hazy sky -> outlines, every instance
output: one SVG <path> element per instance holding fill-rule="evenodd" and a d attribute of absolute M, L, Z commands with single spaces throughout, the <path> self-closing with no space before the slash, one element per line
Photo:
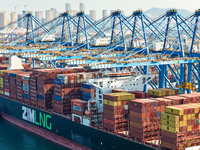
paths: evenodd
<path fill-rule="evenodd" d="M 65 8 L 65 3 L 71 3 L 72 7 L 72 9 L 77 9 L 78 11 L 79 5 L 80 1 L 81 2 L 85 3 L 86 7 L 86 13 L 88 13 L 90 9 L 92 9 L 97 10 L 97 14 L 101 16 L 101 12 L 104 8 L 105 9 L 111 10 L 118 9 L 124 10 L 126 15 L 128 15 L 135 10 L 139 8 L 143 9 L 144 11 L 148 9 L 153 7 L 164 8 L 174 8 L 187 9 L 191 11 L 193 11 L 199 8 L 200 8 L 200 0 L 0 0 L 0 10 L 3 11 L 7 11 L 8 13 L 15 10 L 15 6 L 17 6 L 17 11 L 18 13 L 22 11 L 25 4 L 30 5 L 25 9 L 33 11 L 38 10 L 45 10 L 51 8 L 56 8 L 59 12 L 63 12 Z"/>

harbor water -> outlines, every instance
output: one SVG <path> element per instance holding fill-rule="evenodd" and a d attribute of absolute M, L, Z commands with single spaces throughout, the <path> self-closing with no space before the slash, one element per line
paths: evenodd
<path fill-rule="evenodd" d="M 1 118 L 0 119 L 0 150 L 41 150 L 70 150 L 57 144 L 39 136 L 33 133 L 23 129 Z"/>

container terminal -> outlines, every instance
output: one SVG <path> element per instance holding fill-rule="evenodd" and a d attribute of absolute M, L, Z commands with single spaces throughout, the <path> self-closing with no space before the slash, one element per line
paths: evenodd
<path fill-rule="evenodd" d="M 196 148 L 200 145 L 200 127 L 199 123 L 200 115 L 200 53 L 199 22 L 200 10 L 196 10 L 193 14 L 185 18 L 175 9 L 170 9 L 164 14 L 155 19 L 151 18 L 144 14 L 142 10 L 136 10 L 129 16 L 123 15 L 120 10 L 113 11 L 108 17 L 95 21 L 81 11 L 74 16 L 66 12 L 44 25 L 32 14 L 28 14 L 0 29 L 0 116 L 9 121 L 32 132 L 73 150 L 87 149 L 137 149 L 180 150 Z M 26 29 L 16 28 L 15 24 L 26 24 Z"/>

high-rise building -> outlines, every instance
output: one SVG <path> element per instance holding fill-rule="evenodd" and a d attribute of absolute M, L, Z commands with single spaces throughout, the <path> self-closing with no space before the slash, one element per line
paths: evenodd
<path fill-rule="evenodd" d="M 43 11 L 35 11 L 35 16 L 42 24 L 43 15 Z M 37 23 L 35 27 L 38 28 L 39 26 L 38 27 Z"/>
<path fill-rule="evenodd" d="M 59 12 L 54 8 L 49 9 L 53 12 L 53 19 L 58 17 L 59 16 Z"/>
<path fill-rule="evenodd" d="M 11 19 L 11 23 L 13 23 L 17 21 L 17 13 L 15 12 L 11 12 L 10 15 Z M 16 23 L 12 25 L 11 28 L 13 28 L 13 29 L 17 27 L 17 24 Z"/>
<path fill-rule="evenodd" d="M 18 20 L 22 18 L 23 18 L 23 14 L 18 14 L 17 17 Z M 21 28 L 23 27 L 23 25 L 21 21 L 18 22 L 18 27 Z"/>
<path fill-rule="evenodd" d="M 96 10 L 90 10 L 90 17 L 94 20 L 96 21 Z"/>
<path fill-rule="evenodd" d="M 24 20 L 21 27 L 25 29 L 27 26 L 27 20 Z M 22 16 L 25 17 L 26 16 L 28 12 L 25 10 L 22 11 Z"/>
<path fill-rule="evenodd" d="M 107 17 L 108 15 L 108 11 L 107 10 L 103 10 L 102 13 L 102 17 L 103 19 Z"/>
<path fill-rule="evenodd" d="M 85 12 L 85 4 L 84 3 L 80 3 L 79 10 Z"/>
<path fill-rule="evenodd" d="M 71 13 L 71 4 L 67 3 L 65 5 L 65 11 Z"/>
<path fill-rule="evenodd" d="M 40 22 L 42 20 L 43 16 L 43 11 L 35 11 L 35 16 Z"/>
<path fill-rule="evenodd" d="M 1 11 L 0 14 L 0 28 L 1 28 L 7 25 L 7 15 L 5 11 Z"/>
<path fill-rule="evenodd" d="M 46 22 L 48 22 L 52 20 L 53 18 L 53 12 L 50 10 L 46 10 L 45 13 Z"/>
<path fill-rule="evenodd" d="M 58 12 L 55 8 L 51 8 L 50 10 L 46 10 L 45 13 L 46 22 L 48 22 L 52 20 L 57 17 L 58 17 L 59 13 Z"/>

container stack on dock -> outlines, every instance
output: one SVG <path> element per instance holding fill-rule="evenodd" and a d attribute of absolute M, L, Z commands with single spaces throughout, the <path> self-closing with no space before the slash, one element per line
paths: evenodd
<path fill-rule="evenodd" d="M 170 106 L 166 107 L 165 112 L 161 114 L 161 145 L 162 147 L 174 150 L 184 149 L 187 147 L 195 146 L 200 144 L 199 138 L 200 136 L 199 120 L 200 118 L 199 112 L 200 108 L 200 103 L 195 103 L 197 104 L 186 104 L 182 105 Z"/>
<path fill-rule="evenodd" d="M 114 132 L 118 132 L 127 131 L 128 129 L 128 111 L 129 101 L 135 99 L 135 95 L 133 94 L 122 92 L 118 93 L 113 93 L 105 94 L 103 95 L 104 99 L 103 102 L 104 100 L 103 110 L 104 108 L 103 115 L 103 127 L 108 130 Z"/>
<path fill-rule="evenodd" d="M 131 138 L 136 139 L 142 141 L 148 141 L 155 140 L 159 139 L 160 135 L 160 126 L 161 108 L 161 101 L 159 101 L 148 99 L 135 99 L 137 100 L 132 100 L 131 99 L 129 108 L 130 112 L 129 118 L 130 124 L 129 123 L 130 136 Z"/>

